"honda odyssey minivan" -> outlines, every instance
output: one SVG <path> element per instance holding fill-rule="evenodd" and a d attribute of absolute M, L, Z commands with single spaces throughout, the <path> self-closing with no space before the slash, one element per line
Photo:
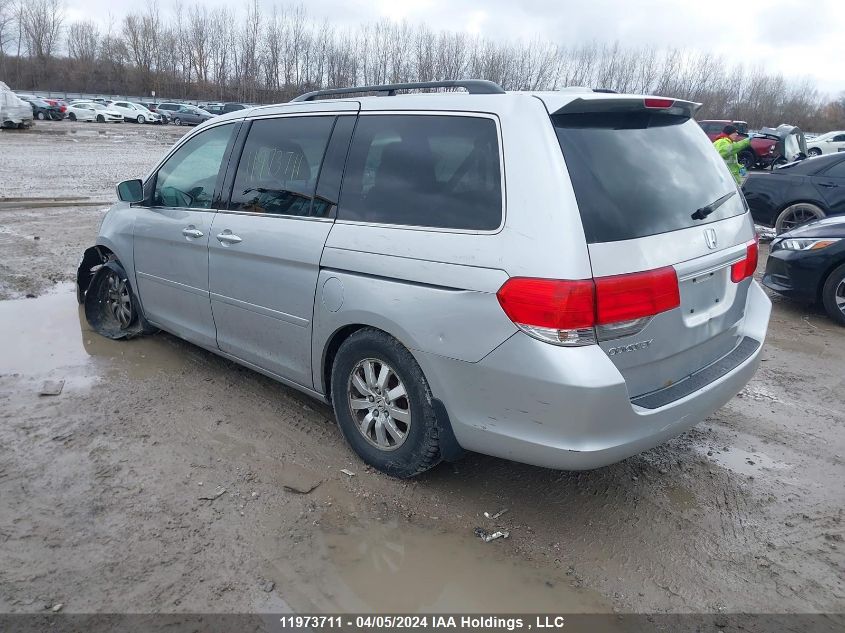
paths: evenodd
<path fill-rule="evenodd" d="M 79 298 L 93 327 L 107 337 L 124 338 L 162 329 L 331 404 L 344 437 L 365 462 L 392 475 L 407 478 L 469 450 L 551 468 L 590 469 L 618 461 L 676 436 L 715 411 L 743 388 L 757 368 L 772 305 L 753 278 L 758 254 L 753 224 L 741 192 L 693 116 L 698 104 L 675 99 L 571 89 L 556 92 L 508 93 L 492 82 L 472 80 L 340 89 L 306 94 L 287 104 L 258 107 L 216 117 L 184 136 L 145 178 L 118 185 L 119 202 L 106 215 L 95 244 L 85 252 L 78 273 Z M 464 88 L 465 92 L 396 94 L 407 89 Z"/>

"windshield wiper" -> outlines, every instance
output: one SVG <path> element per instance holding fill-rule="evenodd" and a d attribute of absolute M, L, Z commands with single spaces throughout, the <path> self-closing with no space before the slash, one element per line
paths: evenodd
<path fill-rule="evenodd" d="M 724 195 L 707 205 L 696 210 L 695 212 L 691 214 L 691 218 L 695 220 L 703 220 L 712 213 L 733 196 L 737 194 L 737 190 L 733 190 Z"/>

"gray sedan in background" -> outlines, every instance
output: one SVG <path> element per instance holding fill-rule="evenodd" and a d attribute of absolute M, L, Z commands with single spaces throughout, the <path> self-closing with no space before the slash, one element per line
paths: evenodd
<path fill-rule="evenodd" d="M 198 125 L 214 117 L 214 115 L 198 107 L 190 105 L 181 105 L 177 110 L 167 110 L 167 114 L 174 125 Z"/>

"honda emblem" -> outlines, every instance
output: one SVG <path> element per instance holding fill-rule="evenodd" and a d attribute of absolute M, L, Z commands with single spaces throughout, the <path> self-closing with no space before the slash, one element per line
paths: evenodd
<path fill-rule="evenodd" d="M 711 228 L 707 228 L 704 233 L 706 243 L 708 248 L 712 250 L 717 248 L 718 242 L 716 231 Z"/>

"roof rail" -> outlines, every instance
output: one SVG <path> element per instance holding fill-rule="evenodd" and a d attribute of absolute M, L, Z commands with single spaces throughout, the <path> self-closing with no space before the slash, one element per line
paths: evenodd
<path fill-rule="evenodd" d="M 618 94 L 618 91 L 613 89 L 607 88 L 594 88 L 591 90 L 595 93 L 601 93 Z"/>
<path fill-rule="evenodd" d="M 395 96 L 397 90 L 406 90 L 432 88 L 464 88 L 470 94 L 504 94 L 505 90 L 499 85 L 491 81 L 473 79 L 469 80 L 451 80 L 424 82 L 401 83 L 319 90 L 306 93 L 294 98 L 290 102 L 299 102 L 312 101 L 322 97 L 337 95 L 372 92 L 379 93 L 387 93 L 382 96 Z"/>

